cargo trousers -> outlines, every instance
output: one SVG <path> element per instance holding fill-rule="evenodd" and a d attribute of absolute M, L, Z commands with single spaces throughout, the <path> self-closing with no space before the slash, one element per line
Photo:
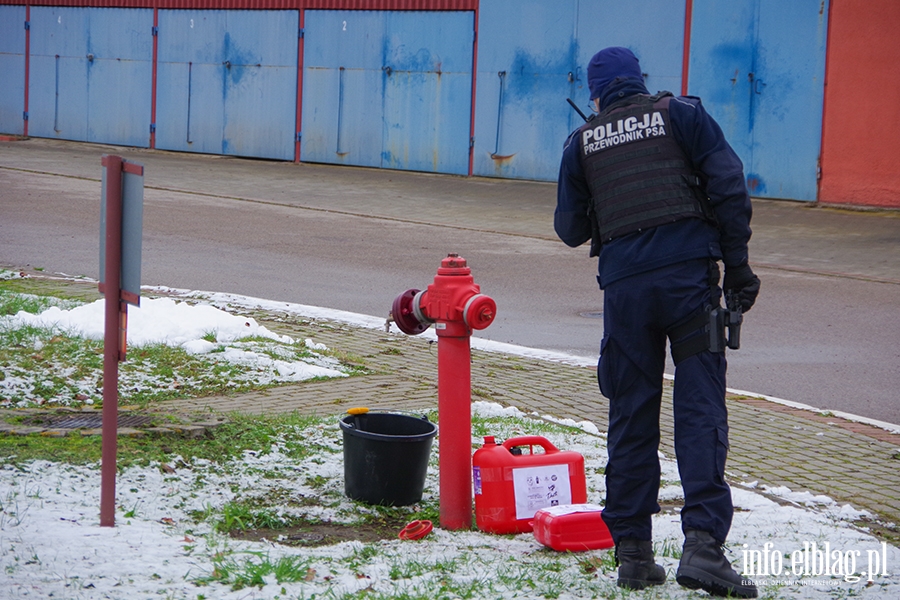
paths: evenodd
<path fill-rule="evenodd" d="M 602 394 L 609 399 L 608 460 L 605 473 L 607 494 L 603 517 L 617 544 L 621 538 L 652 539 L 651 515 L 659 512 L 660 463 L 659 458 L 661 396 L 667 346 L 667 331 L 718 304 L 722 293 L 717 283 L 710 285 L 711 275 L 718 282 L 718 265 L 705 259 L 682 262 L 615 281 L 604 288 L 604 329 L 597 377 Z M 707 349 L 683 359 L 676 365 L 673 396 L 674 444 L 685 504 L 681 512 L 682 528 L 706 531 L 723 543 L 730 529 L 733 516 L 732 494 L 724 478 L 728 441 L 728 423 L 725 396 L 726 359 L 724 352 L 714 353 Z M 698 331 L 681 336 L 708 335 Z"/>

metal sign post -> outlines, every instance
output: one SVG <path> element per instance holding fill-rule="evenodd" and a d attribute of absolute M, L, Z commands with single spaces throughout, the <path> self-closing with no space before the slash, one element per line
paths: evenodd
<path fill-rule="evenodd" d="M 140 267 L 143 191 L 143 166 L 125 161 L 119 156 L 106 155 L 102 157 L 103 173 L 101 199 L 100 264 L 100 290 L 105 296 L 105 318 L 102 434 L 100 526 L 115 526 L 115 490 L 117 467 L 118 368 L 118 362 L 126 358 L 127 302 L 139 306 L 140 296 Z"/>

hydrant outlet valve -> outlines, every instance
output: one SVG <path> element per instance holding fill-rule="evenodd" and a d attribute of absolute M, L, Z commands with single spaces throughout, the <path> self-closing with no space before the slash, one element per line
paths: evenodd
<path fill-rule="evenodd" d="M 475 330 L 479 330 L 484 329 L 490 325 L 496 314 L 496 302 L 491 298 L 482 294 L 475 294 L 467 301 L 463 312 L 464 320 L 467 326 Z"/>
<path fill-rule="evenodd" d="M 416 289 L 409 289 L 397 297 L 393 303 L 391 313 L 392 318 L 402 332 L 408 335 L 417 335 L 423 333 L 429 327 L 432 322 L 422 311 L 420 307 L 422 292 Z"/>

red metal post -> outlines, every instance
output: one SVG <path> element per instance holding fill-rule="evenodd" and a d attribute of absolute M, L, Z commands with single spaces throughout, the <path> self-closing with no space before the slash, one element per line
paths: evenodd
<path fill-rule="evenodd" d="M 686 0 L 685 13 L 685 18 L 683 42 L 682 78 L 681 95 L 687 95 L 688 91 L 688 82 L 690 54 L 691 33 L 692 21 L 692 6 L 693 0 Z"/>
<path fill-rule="evenodd" d="M 449 332 L 448 329 L 437 329 L 438 341 L 438 393 L 440 436 L 439 474 L 440 494 L 440 524 L 448 530 L 471 529 L 473 500 L 472 493 L 471 397 L 470 348 L 469 333 Z"/>
<path fill-rule="evenodd" d="M 118 390 L 118 363 L 120 359 L 120 332 L 122 305 L 120 287 L 122 227 L 122 190 L 123 162 L 121 157 L 108 155 L 103 157 L 102 163 L 106 168 L 106 199 L 105 264 L 104 279 L 105 317 L 102 428 L 100 526 L 115 526 Z"/>

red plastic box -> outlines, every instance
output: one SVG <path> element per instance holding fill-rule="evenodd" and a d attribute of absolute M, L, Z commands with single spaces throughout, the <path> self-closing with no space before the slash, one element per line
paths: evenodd
<path fill-rule="evenodd" d="M 557 551 L 581 551 L 610 548 L 615 546 L 610 533 L 602 518 L 602 507 L 591 504 L 570 504 L 541 509 L 536 512 L 533 522 L 533 534 L 538 542 Z"/>

